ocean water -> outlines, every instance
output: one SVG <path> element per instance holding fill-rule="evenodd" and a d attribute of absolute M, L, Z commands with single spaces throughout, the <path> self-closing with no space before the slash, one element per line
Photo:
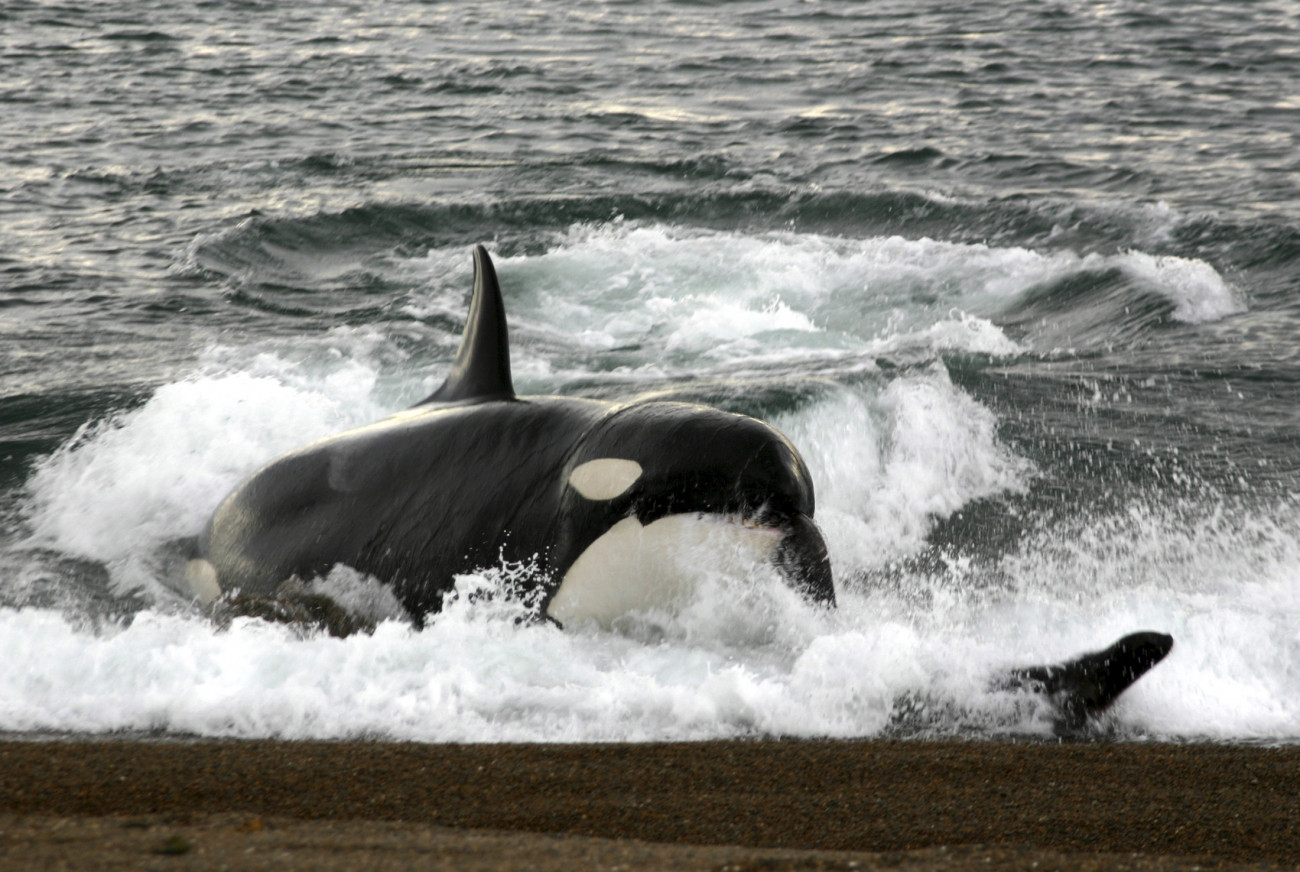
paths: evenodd
<path fill-rule="evenodd" d="M 1175 650 L 1094 726 L 1101 737 L 1294 743 L 1300 736 L 1300 3 L 1289 2 L 935 2 L 533 3 L 15 2 L 0 16 L 0 733 L 386 738 L 427 741 L 632 741 L 740 736 L 1037 736 L 1051 732 L 1042 708 L 988 685 L 1002 668 L 1068 659 L 1140 628 L 1172 633 Z M 459 340 L 476 242 L 492 250 L 506 297 L 518 391 L 612 398 L 656 391 L 768 419 L 798 444 L 813 474 L 841 602 L 834 612 L 808 606 L 761 571 L 712 577 L 676 612 L 632 615 L 611 632 L 540 624 L 508 592 L 516 567 L 484 567 L 418 632 L 382 588 L 341 568 L 315 583 L 379 623 L 374 633 L 340 639 L 245 619 L 220 627 L 170 587 L 175 541 L 195 534 L 230 487 L 283 450 L 406 407 L 441 383 Z"/>

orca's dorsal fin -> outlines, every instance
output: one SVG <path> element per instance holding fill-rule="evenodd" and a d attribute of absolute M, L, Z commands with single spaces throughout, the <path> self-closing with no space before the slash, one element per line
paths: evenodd
<path fill-rule="evenodd" d="M 486 249 L 480 244 L 474 248 L 475 277 L 468 318 L 459 349 L 450 372 L 442 386 L 417 405 L 432 403 L 501 400 L 515 398 L 512 382 L 504 305 L 494 267 Z"/>

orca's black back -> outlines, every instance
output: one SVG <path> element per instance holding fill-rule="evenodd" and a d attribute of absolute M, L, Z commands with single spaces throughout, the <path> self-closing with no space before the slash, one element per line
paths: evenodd
<path fill-rule="evenodd" d="M 221 587 L 267 596 L 289 577 L 315 578 L 340 563 L 389 582 L 406 608 L 416 615 L 438 608 L 455 575 L 509 561 L 538 559 L 545 569 L 556 537 L 557 511 L 564 486 L 563 471 L 576 440 L 601 413 L 604 404 L 550 398 L 419 409 L 313 444 L 269 464 L 233 493 L 215 513 L 200 547 L 215 567 Z"/>

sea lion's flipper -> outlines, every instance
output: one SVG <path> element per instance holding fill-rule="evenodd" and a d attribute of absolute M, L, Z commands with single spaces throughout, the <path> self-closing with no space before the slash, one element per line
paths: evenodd
<path fill-rule="evenodd" d="M 1089 718 L 1105 710 L 1130 686 L 1165 657 L 1173 646 L 1172 636 L 1162 633 L 1147 631 L 1127 635 L 1107 648 L 1058 665 L 1016 668 L 994 681 L 994 690 L 1026 690 L 1046 696 L 1057 711 L 1056 729 L 1059 735 L 1080 731 Z"/>
<path fill-rule="evenodd" d="M 328 595 L 313 591 L 295 577 L 281 585 L 273 596 L 248 595 L 236 590 L 225 594 L 208 606 L 209 614 L 221 629 L 228 629 L 236 617 L 252 617 L 292 626 L 304 633 L 323 631 L 334 637 L 344 637 L 360 632 L 368 634 L 375 630 L 375 621 L 350 612 Z"/>

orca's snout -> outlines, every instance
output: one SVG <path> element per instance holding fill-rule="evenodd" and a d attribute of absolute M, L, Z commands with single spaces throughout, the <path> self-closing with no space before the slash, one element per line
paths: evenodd
<path fill-rule="evenodd" d="M 778 547 L 774 562 L 789 583 L 811 601 L 831 606 L 836 604 L 832 571 L 826 545 L 818 529 L 810 517 L 802 513 L 796 513 L 781 522 L 780 527 L 787 532 Z"/>

